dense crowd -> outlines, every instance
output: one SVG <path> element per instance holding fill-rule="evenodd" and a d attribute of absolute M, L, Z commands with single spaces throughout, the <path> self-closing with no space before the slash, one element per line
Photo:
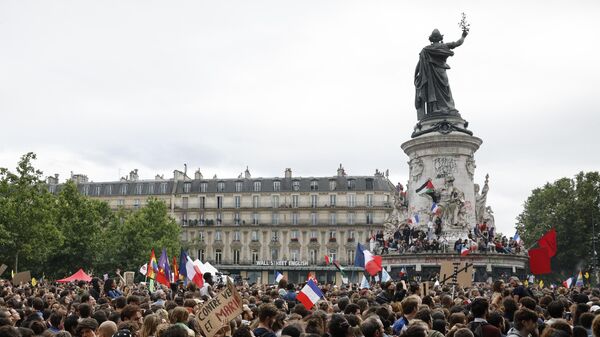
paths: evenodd
<path fill-rule="evenodd" d="M 524 251 L 523 246 L 512 237 L 508 238 L 505 236 L 497 233 L 492 229 L 483 224 L 475 227 L 473 231 L 464 238 L 457 239 L 456 241 L 450 242 L 446 236 L 441 234 L 441 231 L 437 231 L 434 225 L 428 227 L 428 231 L 413 228 L 409 226 L 405 226 L 396 230 L 391 236 L 386 237 L 382 231 L 377 232 L 371 240 L 372 245 L 371 250 L 380 254 L 432 253 L 448 253 L 453 251 L 460 254 L 463 246 L 471 252 L 486 253 L 518 254 Z"/>
<path fill-rule="evenodd" d="M 423 337 L 501 337 L 525 337 L 529 336 L 568 337 L 600 336 L 600 290 L 593 288 L 527 288 L 514 277 L 506 283 L 499 279 L 492 284 L 482 283 L 466 289 L 444 285 L 424 289 L 422 284 L 400 281 L 371 284 L 371 288 L 358 289 L 358 285 L 319 285 L 325 296 L 309 309 L 296 300 L 302 285 L 289 284 L 284 278 L 277 286 L 240 284 L 236 286 L 242 298 L 242 314 L 219 330 L 216 337 Z M 185 285 L 181 282 L 149 292 L 145 283 L 122 287 L 109 278 L 105 283 L 95 277 L 90 283 L 48 284 L 13 286 L 7 281 L 0 281 L 0 337 L 198 337 L 202 336 L 197 315 L 204 302 L 215 296 L 225 285 L 214 283 L 210 274 L 206 274 L 204 287 L 198 288 L 192 283 Z"/>

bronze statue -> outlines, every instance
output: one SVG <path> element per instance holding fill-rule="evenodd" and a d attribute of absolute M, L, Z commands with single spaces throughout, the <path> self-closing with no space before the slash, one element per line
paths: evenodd
<path fill-rule="evenodd" d="M 418 119 L 420 121 L 427 117 L 451 115 L 461 117 L 455 107 L 446 72 L 450 68 L 446 62 L 447 58 L 454 55 L 453 49 L 463 44 L 465 38 L 468 34 L 468 25 L 461 23 L 463 30 L 462 37 L 455 42 L 443 43 L 443 35 L 435 28 L 429 38 L 431 44 L 423 48 L 419 55 L 419 61 L 416 67 L 414 81 L 416 89 L 415 106 L 416 106 Z"/>

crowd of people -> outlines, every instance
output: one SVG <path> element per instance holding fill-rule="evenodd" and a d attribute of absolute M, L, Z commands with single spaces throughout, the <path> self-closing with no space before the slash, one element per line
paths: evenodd
<path fill-rule="evenodd" d="M 444 285 L 423 288 L 423 284 L 401 280 L 370 284 L 370 288 L 361 288 L 357 285 L 318 285 L 325 296 L 309 308 L 298 301 L 302 285 L 289 283 L 284 279 L 277 285 L 240 284 L 236 286 L 242 300 L 241 314 L 230 322 L 224 322 L 214 337 L 453 337 L 569 337 L 600 336 L 600 290 L 595 288 L 550 288 L 526 287 L 513 276 L 507 283 L 497 279 L 493 284 L 481 283 L 466 289 Z M 181 282 L 150 292 L 144 282 L 123 288 L 111 279 L 104 282 L 94 277 L 91 283 L 81 282 L 67 284 L 39 283 L 35 285 L 13 285 L 7 280 L 0 281 L 0 337 L 203 337 L 198 313 L 206 301 L 215 296 L 225 285 L 214 283 L 210 274 L 206 274 L 204 287 L 199 288 L 191 283 L 185 285 Z"/>
<path fill-rule="evenodd" d="M 433 253 L 447 253 L 454 251 L 460 254 L 464 246 L 471 252 L 486 253 L 518 254 L 524 251 L 520 242 L 502 235 L 495 233 L 493 229 L 488 229 L 485 223 L 475 227 L 473 231 L 464 238 L 459 239 L 453 242 L 449 242 L 448 238 L 440 232 L 436 231 L 434 226 L 429 226 L 427 231 L 408 226 L 398 229 L 390 236 L 386 238 L 383 231 L 378 231 L 372 239 L 372 245 L 371 250 L 379 254 Z"/>

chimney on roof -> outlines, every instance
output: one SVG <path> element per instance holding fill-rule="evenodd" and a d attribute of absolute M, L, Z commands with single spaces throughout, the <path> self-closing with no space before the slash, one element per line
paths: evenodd
<path fill-rule="evenodd" d="M 57 185 L 59 182 L 59 174 L 55 174 L 54 176 L 48 176 L 47 179 L 47 184 L 50 185 Z"/>
<path fill-rule="evenodd" d="M 129 180 L 133 181 L 137 181 L 139 177 L 138 173 L 138 169 L 135 169 L 129 173 Z"/>
<path fill-rule="evenodd" d="M 176 181 L 180 180 L 184 180 L 184 175 L 185 177 L 184 173 L 178 170 L 174 170 L 174 180 Z"/>
<path fill-rule="evenodd" d="M 286 168 L 285 171 L 284 175 L 286 179 L 291 179 L 292 177 L 292 172 L 291 168 Z"/>
<path fill-rule="evenodd" d="M 248 165 L 245 171 L 245 179 L 251 179 L 251 175 L 249 170 L 248 167 Z"/>
<path fill-rule="evenodd" d="M 198 168 L 195 172 L 195 174 L 194 175 L 196 180 L 200 180 L 203 179 L 203 176 L 200 170 L 200 168 Z"/>
<path fill-rule="evenodd" d="M 338 177 L 342 177 L 346 175 L 345 171 L 341 163 L 339 167 L 337 170 L 337 175 Z"/>
<path fill-rule="evenodd" d="M 87 183 L 88 182 L 88 178 L 86 175 L 80 174 L 73 174 L 72 170 L 71 172 L 71 176 L 70 180 L 74 181 L 77 184 Z"/>
<path fill-rule="evenodd" d="M 155 180 L 164 180 L 164 175 L 159 175 L 158 173 L 155 177 Z"/>

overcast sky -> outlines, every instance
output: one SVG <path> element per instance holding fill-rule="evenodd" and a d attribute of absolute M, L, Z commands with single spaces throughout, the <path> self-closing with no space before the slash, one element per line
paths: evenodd
<path fill-rule="evenodd" d="M 406 183 L 408 176 L 407 158 L 399 146 L 410 138 L 415 121 L 413 74 L 420 52 L 433 28 L 440 29 L 447 42 L 460 38 L 459 15 L 466 11 L 472 32 L 448 62 L 452 68 L 448 73 L 457 108 L 470 123 L 469 128 L 484 141 L 476 156 L 476 180 L 481 183 L 486 173 L 491 174 L 488 202 L 494 208 L 498 229 L 512 236 L 515 220 L 531 190 L 549 181 L 600 168 L 599 138 L 600 48 L 594 40 L 599 31 L 600 1 L 303 1 L 44 1 L 0 0 L 0 166 L 13 168 L 21 155 L 31 150 L 39 156 L 35 165 L 49 175 L 60 172 L 62 182 L 71 172 L 87 174 L 92 181 L 115 180 L 136 167 L 146 180 L 158 173 L 170 176 L 186 162 L 191 172 L 200 167 L 205 176 L 236 177 L 248 165 L 253 176 L 281 176 L 287 166 L 298 176 L 330 176 L 341 162 L 349 175 L 372 175 L 376 169 L 389 169 L 392 181 Z"/>

